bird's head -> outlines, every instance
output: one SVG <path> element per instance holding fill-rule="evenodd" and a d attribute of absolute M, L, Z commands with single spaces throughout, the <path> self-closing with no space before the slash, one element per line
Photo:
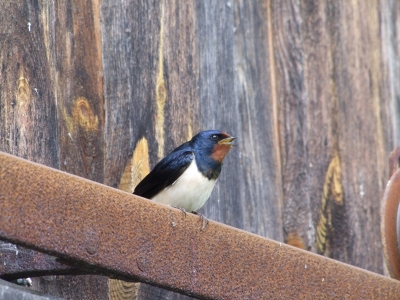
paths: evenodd
<path fill-rule="evenodd" d="M 206 152 L 206 154 L 216 161 L 221 163 L 228 152 L 233 145 L 235 138 L 224 132 L 216 130 L 209 130 L 207 131 L 203 131 L 194 136 L 191 141 L 194 147 L 198 149 Z"/>

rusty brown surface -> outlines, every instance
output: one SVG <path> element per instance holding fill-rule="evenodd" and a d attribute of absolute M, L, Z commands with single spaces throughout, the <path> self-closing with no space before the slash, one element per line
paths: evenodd
<path fill-rule="evenodd" d="M 398 167 L 400 154 L 400 149 L 399 147 L 391 152 L 389 159 L 390 179 L 386 187 L 381 207 L 381 233 L 384 257 L 391 277 L 400 280 L 400 254 L 398 246 L 397 229 L 397 218 L 400 199 L 400 171 Z"/>
<path fill-rule="evenodd" d="M 250 299 L 271 298 L 275 299 L 310 298 L 395 299 L 400 293 L 400 283 L 392 279 L 351 266 L 218 223 L 210 221 L 206 229 L 201 232 L 199 218 L 191 214 L 184 215 L 180 210 L 157 204 L 132 195 L 82 178 L 46 167 L 0 152 L 0 238 L 8 241 L 37 249 L 68 260 L 75 260 L 84 268 L 96 270 L 109 276 L 129 280 L 137 280 L 205 299 Z"/>

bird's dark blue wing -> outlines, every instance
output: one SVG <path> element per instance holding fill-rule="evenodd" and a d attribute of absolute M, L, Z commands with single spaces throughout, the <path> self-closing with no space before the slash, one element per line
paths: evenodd
<path fill-rule="evenodd" d="M 194 158 L 194 154 L 192 151 L 182 150 L 180 146 L 174 151 L 160 161 L 148 175 L 138 184 L 133 193 L 134 194 L 150 199 L 157 194 L 162 190 L 168 186 L 174 183 L 179 177 L 188 167 Z"/>

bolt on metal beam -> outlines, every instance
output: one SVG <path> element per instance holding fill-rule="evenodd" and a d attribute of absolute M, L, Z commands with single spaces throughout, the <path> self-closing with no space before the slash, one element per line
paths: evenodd
<path fill-rule="evenodd" d="M 205 230 L 200 230 L 201 224 L 197 216 L 166 206 L 72 175 L 37 164 L 0 152 L 0 239 L 38 250 L 67 260 L 84 269 L 91 270 L 116 278 L 144 282 L 204 299 L 254 299 L 271 298 L 276 299 L 307 298 L 396 299 L 400 294 L 400 282 L 395 280 L 240 230 L 210 220 Z"/>

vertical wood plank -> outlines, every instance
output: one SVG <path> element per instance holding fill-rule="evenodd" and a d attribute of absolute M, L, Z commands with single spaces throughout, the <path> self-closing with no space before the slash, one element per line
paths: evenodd
<path fill-rule="evenodd" d="M 347 262 L 378 273 L 383 273 L 379 226 L 380 224 L 379 213 L 380 209 L 377 195 L 382 195 L 387 179 L 387 156 L 391 149 L 387 147 L 391 143 L 392 137 L 385 134 L 385 125 L 390 116 L 385 114 L 383 107 L 388 106 L 390 100 L 382 98 L 380 90 L 385 88 L 385 83 L 382 79 L 381 69 L 382 57 L 380 46 L 380 35 L 378 5 L 378 1 L 367 3 L 344 3 L 338 15 L 340 27 L 339 42 L 342 46 L 335 54 L 336 80 L 339 102 L 339 146 L 342 163 L 343 185 L 344 189 L 346 213 L 344 217 L 349 224 Z M 338 239 L 335 244 L 339 245 Z"/>
<path fill-rule="evenodd" d="M 198 1 L 102 1 L 76 2 L 67 0 L 53 2 L 7 1 L 0 16 L 0 87 L 0 150 L 116 187 L 130 191 L 158 160 L 199 131 L 214 128 L 223 130 L 238 137 L 237 145 L 226 158 L 221 176 L 209 201 L 201 212 L 211 219 L 279 240 L 310 250 L 377 272 L 383 272 L 379 231 L 379 199 L 383 192 L 387 176 L 386 157 L 398 136 L 398 87 L 397 2 L 376 0 L 368 3 L 339 1 Z M 69 292 L 83 287 L 98 299 L 107 297 L 108 287 L 106 278 L 88 277 L 73 278 L 61 277 L 36 280 L 37 288 L 66 297 Z M 126 284 L 126 294 L 116 294 L 115 299 L 127 296 L 143 299 L 166 298 L 189 298 L 146 285 Z"/>
<path fill-rule="evenodd" d="M 337 87 L 333 79 L 334 67 L 333 55 L 335 43 L 331 38 L 337 35 L 335 23 L 335 14 L 332 10 L 332 5 L 325 2 L 314 3 L 309 1 L 303 1 L 300 6 L 303 21 L 300 32 L 304 51 L 304 79 L 306 95 L 306 114 L 304 122 L 307 129 L 306 152 L 307 160 L 306 165 L 308 190 L 309 188 L 310 211 L 312 218 L 312 225 L 304 224 L 307 229 L 307 248 L 322 254 L 332 257 L 331 253 L 336 245 L 332 245 L 332 231 L 336 229 L 335 236 L 339 236 L 339 230 L 346 232 L 348 228 L 345 219 L 339 228 L 332 229 L 333 206 L 340 206 L 343 202 L 343 193 L 341 173 L 341 167 L 338 140 L 338 116 L 339 102 L 337 94 Z M 343 218 L 337 213 L 336 217 Z"/>
<path fill-rule="evenodd" d="M 276 68 L 275 78 L 279 112 L 280 145 L 282 164 L 283 198 L 283 224 L 286 242 L 307 249 L 311 249 L 315 238 L 311 213 L 310 191 L 308 185 L 307 128 L 306 120 L 307 106 L 307 97 L 305 89 L 304 66 L 304 52 L 301 37 L 301 30 L 302 18 L 298 1 L 287 1 L 283 2 L 271 1 L 273 44 Z"/>
<path fill-rule="evenodd" d="M 139 3 L 132 1 L 116 3 L 112 1 L 104 1 L 102 6 L 103 30 L 103 57 L 105 71 L 106 125 L 106 149 L 105 182 L 109 185 L 132 191 L 134 187 L 146 174 L 141 174 L 143 165 L 150 164 L 152 168 L 161 158 L 180 144 L 189 139 L 198 131 L 197 117 L 198 66 L 196 58 L 196 45 L 193 41 L 196 36 L 194 22 L 194 3 L 184 3 L 160 1 L 147 1 Z M 139 290 L 135 286 L 117 281 L 109 281 L 112 292 L 111 299 L 120 299 L 124 297 L 137 297 L 141 299 L 153 299 L 155 288 L 141 284 Z M 175 293 L 160 289 L 160 298 Z M 147 146 L 143 147 L 143 140 Z"/>
<path fill-rule="evenodd" d="M 236 120 L 238 124 L 235 134 L 239 135 L 238 147 L 233 149 L 232 154 L 237 154 L 230 165 L 225 164 L 226 172 L 235 174 L 228 186 L 239 185 L 240 194 L 234 197 L 230 194 L 226 199 L 234 199 L 233 203 L 224 209 L 229 212 L 232 207 L 239 206 L 243 214 L 241 228 L 279 241 L 283 241 L 282 222 L 282 180 L 280 168 L 279 138 L 275 129 L 276 118 L 274 114 L 275 106 L 272 89 L 273 85 L 270 79 L 270 74 L 274 69 L 274 63 L 270 61 L 272 48 L 268 44 L 271 33 L 268 29 L 269 15 L 267 1 L 235 1 L 233 6 L 234 20 L 234 76 L 235 92 L 238 104 Z M 226 99 L 224 107 L 228 106 L 229 100 Z"/>
<path fill-rule="evenodd" d="M 200 123 L 204 129 L 219 129 L 235 136 L 239 133 L 240 124 L 238 122 L 238 100 L 235 93 L 234 54 L 234 17 L 232 4 L 228 5 L 223 1 L 202 1 L 197 3 L 196 13 L 198 28 L 198 40 L 200 68 L 199 89 L 199 105 Z M 223 222 L 240 228 L 243 223 L 243 211 L 240 204 L 236 201 L 240 191 L 240 183 L 235 179 L 239 172 L 235 166 L 238 162 L 240 149 L 235 146 L 225 158 L 221 174 L 209 200 L 201 211 L 211 219 Z M 241 140 L 239 134 L 237 142 Z M 233 181 L 238 183 L 232 185 Z"/>
<path fill-rule="evenodd" d="M 1 63 L 0 84 L 1 88 L 0 99 L 0 150 L 12 154 L 53 167 L 59 168 L 57 133 L 57 122 L 56 105 L 54 101 L 55 95 L 52 88 L 54 81 L 52 75 L 52 66 L 46 57 L 47 50 L 46 46 L 45 28 L 37 7 L 29 1 L 6 1 L 0 14 L 0 59 Z"/>
<path fill-rule="evenodd" d="M 7 1 L 0 15 L 1 31 L 0 59 L 3 67 L 0 76 L 1 84 L 0 103 L 0 150 L 100 182 L 103 182 L 103 108 L 101 50 L 99 36 L 99 2 L 77 3 L 70 1 L 49 2 L 45 1 L 34 2 L 30 1 Z M 107 278 L 97 276 L 79 277 L 63 276 L 53 276 L 33 279 L 33 288 L 59 296 L 78 299 L 90 298 L 107 299 Z"/>
<path fill-rule="evenodd" d="M 52 63 L 47 56 L 48 50 L 46 42 L 46 25 L 42 21 L 40 11 L 37 6 L 29 1 L 6 1 L 0 13 L 0 63 L 1 67 L 0 74 L 0 150 L 12 154 L 55 168 L 59 168 L 59 148 L 57 130 L 56 131 L 58 120 L 56 111 L 55 94 L 53 88 L 54 83 Z M 24 252 L 23 248 L 15 247 L 16 251 Z"/>
<path fill-rule="evenodd" d="M 102 21 L 103 59 L 105 72 L 104 77 L 105 111 L 105 184 L 131 192 L 138 183 L 148 173 L 150 161 L 154 167 L 158 159 L 158 154 L 164 151 L 164 116 L 166 89 L 163 74 L 159 74 L 164 68 L 163 61 L 158 59 L 158 54 L 163 52 L 162 45 L 160 41 L 160 20 L 162 12 L 159 3 L 155 1 L 136 2 L 132 1 L 103 1 L 101 9 Z M 129 283 L 118 280 L 109 280 L 110 299 L 138 299 L 140 290 L 143 284 Z M 157 131 L 156 137 L 156 125 L 159 125 Z"/>
<path fill-rule="evenodd" d="M 103 151 L 103 101 L 101 51 L 100 35 L 99 2 L 95 1 L 78 3 L 67 1 L 60 1 L 54 4 L 54 23 L 48 23 L 52 34 L 48 37 L 54 46 L 53 53 L 54 57 L 56 98 L 59 118 L 58 129 L 59 133 L 61 169 L 68 172 L 99 182 L 103 182 L 103 166 L 104 162 Z M 88 297 L 94 297 L 98 299 L 108 299 L 107 278 L 99 276 L 83 276 L 79 278 L 67 276 L 57 276 L 54 281 L 41 280 L 40 285 L 43 290 L 48 290 L 57 295 L 64 296 L 70 294 L 73 298 Z"/>
<path fill-rule="evenodd" d="M 105 184 L 115 187 L 119 185 L 121 175 L 132 156 L 135 146 L 143 136 L 147 140 L 149 147 L 149 160 L 153 166 L 157 161 L 157 153 L 158 145 L 156 140 L 154 127 L 156 111 L 154 105 L 159 43 L 160 13 L 160 6 L 155 3 L 159 1 L 147 1 L 138 3 L 134 1 L 103 1 L 101 7 L 104 74 L 105 118 L 105 140 L 106 144 L 105 155 Z"/>
<path fill-rule="evenodd" d="M 54 69 L 53 76 L 54 80 L 55 100 L 57 106 L 60 153 L 60 169 L 67 172 L 102 183 L 104 179 L 104 111 L 103 78 L 100 27 L 100 1 L 96 0 L 83 2 L 76 2 L 67 0 L 54 2 L 54 7 L 46 8 L 47 2 L 42 2 L 43 17 L 47 26 L 48 34 L 46 41 L 49 47 L 48 56 L 52 61 Z M 57 296 L 78 299 L 90 298 L 103 299 L 108 299 L 108 278 L 100 276 L 57 276 L 49 278 L 41 278 L 33 284 L 44 291 Z"/>
<path fill-rule="evenodd" d="M 400 7 L 398 1 L 381 1 L 379 3 L 379 18 L 380 18 L 382 58 L 383 62 L 382 69 L 382 78 L 386 83 L 380 91 L 383 99 L 390 99 L 390 103 L 386 108 L 386 114 L 391 116 L 391 122 L 386 122 L 385 127 L 393 136 L 395 140 L 388 139 L 391 149 L 397 147 L 400 143 L 400 91 L 398 83 L 400 76 L 400 66 L 398 62 L 400 61 L 400 43 L 399 45 L 400 32 L 398 29 L 400 25 L 400 20 L 399 15 Z"/>
<path fill-rule="evenodd" d="M 0 14 L 0 62 L 2 67 L 0 73 L 0 150 L 59 169 L 59 148 L 57 130 L 57 118 L 55 98 L 53 87 L 54 82 L 52 64 L 46 55 L 48 51 L 46 41 L 46 26 L 42 21 L 40 11 L 31 1 L 6 1 Z M 14 248 L 18 251 L 24 251 L 24 249 Z"/>
<path fill-rule="evenodd" d="M 218 185 L 202 212 L 209 218 L 257 233 L 282 240 L 280 175 L 273 140 L 278 138 L 274 136 L 273 119 L 264 116 L 272 113 L 272 101 L 269 96 L 269 81 L 266 6 L 261 3 L 251 5 L 241 1 L 229 3 L 208 1 L 202 2 L 160 2 L 146 1 L 139 4 L 131 2 L 114 3 L 105 1 L 102 6 L 103 32 L 103 49 L 105 76 L 106 120 L 106 184 L 131 189 L 137 182 L 129 185 L 128 181 L 136 181 L 134 157 L 141 144 L 139 140 L 145 139 L 148 144 L 148 153 L 142 153 L 139 161 L 149 161 L 151 168 L 161 158 L 200 130 L 217 128 L 238 136 L 238 144 L 227 157 Z M 141 300 L 168 297 L 181 298 L 186 297 L 142 284 L 138 296 Z M 127 294 L 115 292 L 115 300 Z M 246 129 L 242 140 L 242 126 Z M 240 74 L 236 76 L 235 69 L 240 69 Z M 241 109 L 247 112 L 243 118 Z M 118 184 L 122 177 L 124 185 Z M 122 288 L 121 283 L 114 282 Z"/>
<path fill-rule="evenodd" d="M 60 1 L 55 2 L 54 44 L 54 51 L 56 66 L 56 89 L 58 113 L 60 117 L 59 128 L 61 169 L 74 174 L 99 182 L 103 182 L 103 167 L 104 163 L 103 152 L 103 130 L 104 124 L 103 83 L 100 26 L 100 3 L 96 0 L 86 2 Z"/>
<path fill-rule="evenodd" d="M 198 99 L 199 88 L 198 85 L 200 73 L 199 69 L 197 31 L 196 6 L 194 1 L 190 1 L 183 3 L 180 1 L 164 1 L 162 5 L 163 13 L 161 20 L 163 28 L 162 32 L 163 50 L 159 57 L 159 61 L 163 60 L 164 66 L 163 76 L 165 77 L 167 91 L 166 97 L 164 131 L 165 133 L 165 147 L 164 156 L 170 152 L 176 147 L 190 139 L 201 130 L 198 120 L 198 108 L 199 104 Z"/>
<path fill-rule="evenodd" d="M 391 100 L 387 97 L 387 84 L 381 71 L 383 62 L 380 44 L 379 3 L 337 2 L 294 1 L 282 3 L 273 0 L 272 5 L 274 37 L 273 41 L 277 68 L 277 91 L 280 107 L 284 196 L 284 228 L 287 242 L 377 272 L 383 272 L 380 250 L 379 219 L 379 198 L 382 194 L 386 178 L 386 158 L 390 150 L 393 139 L 391 128 L 391 116 L 388 109 Z"/>

